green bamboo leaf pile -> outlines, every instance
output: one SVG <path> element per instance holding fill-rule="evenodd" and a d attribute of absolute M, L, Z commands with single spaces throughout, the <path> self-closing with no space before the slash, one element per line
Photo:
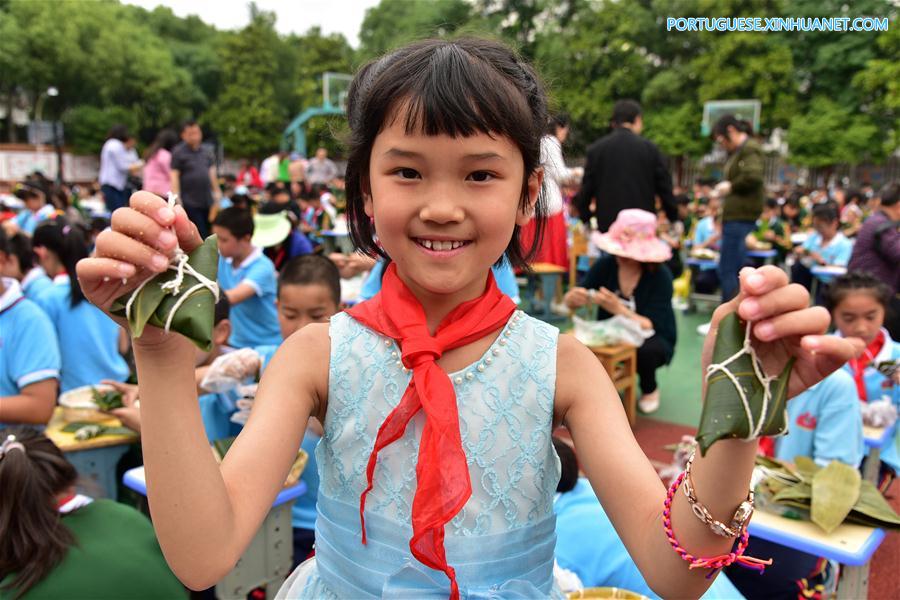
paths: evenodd
<path fill-rule="evenodd" d="M 139 338 L 147 324 L 163 329 L 169 313 L 180 297 L 160 288 L 163 284 L 176 278 L 176 271 L 168 270 L 154 277 L 139 293 L 132 307 L 129 323 L 132 334 Z M 182 304 L 174 317 L 170 330 L 180 333 L 189 339 L 202 350 L 209 351 L 212 345 L 212 333 L 214 322 L 215 296 L 205 287 L 192 293 L 189 300 Z M 188 263 L 198 272 L 214 282 L 217 278 L 218 256 L 216 236 L 212 235 L 205 240 L 203 244 L 190 253 Z M 111 309 L 112 314 L 126 318 L 126 305 L 132 292 L 115 299 Z M 182 293 L 200 282 L 186 271 L 181 289 Z"/>
<path fill-rule="evenodd" d="M 728 438 L 744 439 L 751 435 L 753 425 L 748 418 L 740 396 L 732 381 L 724 373 L 717 371 L 707 375 L 707 384 L 699 429 L 696 437 L 701 452 L 704 456 L 709 447 L 718 440 Z M 783 434 L 787 429 L 787 420 L 785 410 L 787 399 L 787 387 L 794 362 L 792 358 L 778 377 L 771 385 L 772 396 L 766 408 L 766 416 L 759 435 L 775 436 Z M 765 404 L 763 383 L 755 374 L 751 354 L 745 353 L 724 367 L 734 375 L 747 397 L 753 421 L 757 423 Z M 724 363 L 742 350 L 747 326 L 742 323 L 736 314 L 732 313 L 723 318 L 719 324 L 712 359 L 713 363 Z"/>
<path fill-rule="evenodd" d="M 809 519 L 827 533 L 831 533 L 845 521 L 885 529 L 900 530 L 900 516 L 892 508 L 871 482 L 862 480 L 857 470 L 839 461 L 833 461 L 826 467 L 822 467 L 807 457 L 796 457 L 794 465 L 763 457 L 757 457 L 757 464 L 765 468 L 766 477 L 757 487 L 756 492 L 762 504 L 770 503 L 788 516 Z"/>

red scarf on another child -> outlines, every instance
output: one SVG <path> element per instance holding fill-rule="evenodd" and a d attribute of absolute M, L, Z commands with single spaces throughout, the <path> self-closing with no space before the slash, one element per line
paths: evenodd
<path fill-rule="evenodd" d="M 851 359 L 848 363 L 851 369 L 857 388 L 859 399 L 864 402 L 867 402 L 867 394 L 864 379 L 864 374 L 865 370 L 868 366 L 881 351 L 886 340 L 885 335 L 882 329 L 868 346 L 859 358 Z"/>
<path fill-rule="evenodd" d="M 347 311 L 354 319 L 380 334 L 395 340 L 401 346 L 401 362 L 414 373 L 399 403 L 380 426 L 367 466 L 367 487 L 360 497 L 360 515 L 362 527 L 362 542 L 366 543 L 364 511 L 367 493 L 373 488 L 373 478 L 378 452 L 401 437 L 411 419 L 420 409 L 424 411 L 426 422 L 422 432 L 416 469 L 417 485 L 412 506 L 413 535 L 410 541 L 410 552 L 424 565 L 444 572 L 451 581 L 451 600 L 460 598 L 454 569 L 448 565 L 444 545 L 444 527 L 462 508 L 473 493 L 466 458 L 462 446 L 456 397 L 449 375 L 435 363 L 445 351 L 463 346 L 482 338 L 504 325 L 517 308 L 511 299 L 499 290 L 493 276 L 489 272 L 485 291 L 481 296 L 458 306 L 442 320 L 434 336 L 430 335 L 422 305 L 396 274 L 396 264 L 390 263 L 385 271 L 381 293 Z"/>

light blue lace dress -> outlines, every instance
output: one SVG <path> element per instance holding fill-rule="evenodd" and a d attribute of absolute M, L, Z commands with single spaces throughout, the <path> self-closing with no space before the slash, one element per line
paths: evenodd
<path fill-rule="evenodd" d="M 474 492 L 462 511 L 445 527 L 448 563 L 455 568 L 462 598 L 563 598 L 553 579 L 555 527 L 553 499 L 560 474 L 559 460 L 551 443 L 558 329 L 517 311 L 481 359 L 464 370 L 450 374 L 458 400 L 463 445 Z M 343 312 L 332 318 L 329 393 L 324 435 L 316 451 L 320 474 L 315 557 L 299 566 L 279 591 L 280 598 L 448 598 L 449 582 L 445 574 L 424 566 L 410 555 L 411 509 L 415 489 L 418 448 L 424 417 L 421 412 L 412 419 L 403 437 L 380 453 L 366 507 L 367 546 L 362 544 L 358 502 L 365 487 L 365 469 L 379 426 L 399 401 L 412 375 L 400 364 L 397 344 L 369 329 Z"/>

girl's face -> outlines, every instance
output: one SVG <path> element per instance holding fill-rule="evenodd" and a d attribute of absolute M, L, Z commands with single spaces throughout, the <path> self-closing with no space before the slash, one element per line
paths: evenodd
<path fill-rule="evenodd" d="M 864 290 L 855 290 L 846 296 L 833 310 L 833 316 L 836 326 L 843 336 L 862 338 L 867 345 L 875 339 L 883 324 L 885 312 L 881 303 L 870 293 Z"/>
<path fill-rule="evenodd" d="M 527 224 L 541 186 L 542 172 L 534 173 L 528 180 L 528 208 L 520 210 L 524 165 L 520 150 L 505 136 L 492 137 L 483 133 L 458 138 L 442 135 L 406 134 L 403 118 L 396 118 L 379 133 L 371 151 L 369 191 L 365 203 L 365 213 L 371 217 L 383 248 L 397 265 L 399 276 L 424 304 L 430 295 L 443 304 L 456 304 L 482 295 L 489 268 L 505 251 L 512 237 L 514 226 Z"/>

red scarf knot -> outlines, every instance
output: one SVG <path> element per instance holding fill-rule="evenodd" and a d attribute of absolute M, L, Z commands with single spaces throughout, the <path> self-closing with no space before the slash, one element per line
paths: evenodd
<path fill-rule="evenodd" d="M 471 496 L 472 490 L 467 461 L 462 445 L 455 392 L 448 375 L 435 362 L 448 350 L 464 346 L 485 337 L 505 325 L 516 308 L 511 299 L 499 290 L 492 274 L 488 272 L 485 290 L 478 298 L 462 303 L 447 315 L 432 336 L 427 327 L 424 308 L 396 274 L 396 264 L 392 263 L 385 270 L 381 292 L 370 300 L 346 311 L 356 320 L 378 333 L 395 340 L 400 345 L 402 364 L 414 373 L 400 401 L 380 426 L 366 468 L 367 486 L 360 496 L 360 515 L 363 545 L 367 542 L 364 513 L 367 494 L 373 489 L 373 479 L 379 451 L 402 437 L 409 422 L 421 408 L 425 415 L 416 467 L 417 485 L 412 504 L 412 536 L 409 547 L 414 557 L 428 567 L 443 571 L 450 580 L 450 598 L 455 600 L 460 597 L 454 569 L 447 562 L 444 544 L 444 527 L 463 507 Z"/>

